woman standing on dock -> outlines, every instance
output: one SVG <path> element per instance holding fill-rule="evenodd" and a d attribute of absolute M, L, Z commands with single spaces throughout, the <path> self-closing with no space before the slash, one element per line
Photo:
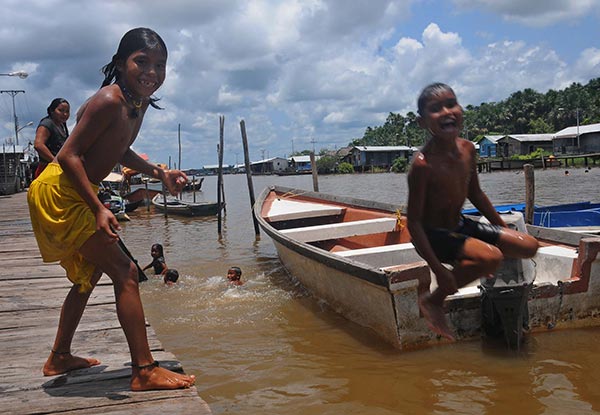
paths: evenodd
<path fill-rule="evenodd" d="M 36 131 L 34 143 L 34 147 L 38 154 L 39 158 L 39 163 L 34 173 L 34 178 L 38 177 L 48 164 L 52 161 L 64 144 L 69 135 L 68 129 L 66 123 L 70 116 L 70 104 L 65 98 L 54 98 L 47 109 L 47 116 L 41 119 Z"/>
<path fill-rule="evenodd" d="M 172 194 L 178 194 L 187 180 L 185 174 L 177 170 L 165 170 L 144 160 L 131 149 L 149 105 L 158 108 L 153 94 L 164 82 L 166 71 L 167 48 L 160 36 L 150 29 L 138 28 L 125 33 L 110 63 L 103 68 L 105 76 L 101 89 L 85 102 L 78 112 L 77 123 L 71 135 L 54 160 L 31 185 L 28 194 L 28 202 L 34 231 L 44 262 L 60 261 L 73 285 L 63 305 L 54 346 L 43 369 L 44 375 L 55 375 L 100 364 L 97 359 L 72 356 L 71 342 L 92 290 L 104 271 L 113 281 L 118 317 L 128 342 L 132 364 L 131 390 L 173 389 L 189 387 L 194 384 L 195 377 L 172 372 L 160 367 L 151 354 L 147 337 L 144 314 L 138 286 L 138 273 L 136 265 L 117 244 L 119 237 L 115 230 L 121 229 L 116 217 L 97 198 L 98 184 L 110 171 L 115 164 L 119 163 L 164 182 Z"/>

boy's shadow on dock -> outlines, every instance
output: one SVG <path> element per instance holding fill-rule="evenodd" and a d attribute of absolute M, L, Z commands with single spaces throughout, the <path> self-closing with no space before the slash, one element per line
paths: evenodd
<path fill-rule="evenodd" d="M 44 392 L 53 397 L 73 397 L 96 398 L 104 398 L 113 401 L 131 399 L 133 395 L 141 392 L 132 392 L 130 388 L 131 370 L 130 364 L 118 369 L 105 370 L 110 366 L 101 364 L 89 368 L 76 370 L 66 374 L 56 376 L 41 385 Z M 173 360 L 160 360 L 160 366 L 176 372 L 182 372 L 182 368 L 180 362 Z"/>

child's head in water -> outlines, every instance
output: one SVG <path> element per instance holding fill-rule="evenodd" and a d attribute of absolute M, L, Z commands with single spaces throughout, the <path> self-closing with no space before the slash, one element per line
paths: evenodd
<path fill-rule="evenodd" d="M 165 274 L 164 279 L 164 283 L 168 285 L 171 285 L 177 282 L 179 275 L 178 271 L 174 269 L 168 269 Z"/>
<path fill-rule="evenodd" d="M 241 279 L 242 271 L 239 267 L 235 266 L 229 268 L 227 274 L 227 278 L 229 282 L 235 285 L 240 285 L 242 284 Z"/>
<path fill-rule="evenodd" d="M 164 257 L 164 253 L 162 244 L 156 243 L 151 246 L 151 255 L 153 258 Z"/>

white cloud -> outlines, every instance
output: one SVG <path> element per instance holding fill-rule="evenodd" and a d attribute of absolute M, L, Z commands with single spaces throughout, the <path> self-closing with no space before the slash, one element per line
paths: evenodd
<path fill-rule="evenodd" d="M 164 39 L 169 50 L 167 79 L 157 94 L 165 111 L 149 110 L 135 148 L 156 160 L 177 154 L 176 125 L 182 125 L 182 146 L 186 149 L 184 165 L 215 163 L 219 115 L 225 115 L 226 127 L 225 162 L 241 149 L 239 120 L 246 122 L 252 157 L 260 157 L 260 149 L 268 149 L 271 156 L 289 154 L 293 138 L 296 150 L 312 147 L 310 139 L 318 140 L 317 146 L 341 146 L 362 135 L 367 126 L 380 125 L 390 112 L 416 111 L 416 98 L 421 88 L 433 81 L 447 82 L 456 89 L 462 103 L 478 104 L 484 101 L 503 99 L 518 89 L 533 88 L 542 91 L 598 76 L 598 48 L 582 48 L 577 63 L 566 63 L 551 46 L 542 42 L 496 35 L 493 27 L 485 28 L 490 43 L 475 49 L 470 41 L 476 33 L 469 27 L 450 30 L 452 14 L 438 21 L 427 20 L 427 16 L 413 16 L 411 8 L 416 0 L 381 0 L 349 3 L 341 0 L 231 0 L 158 2 L 89 1 L 76 3 L 6 0 L 0 22 L 1 73 L 26 68 L 32 75 L 26 80 L 2 78 L 2 89 L 24 89 L 28 92 L 17 97 L 19 121 L 39 121 L 52 97 L 65 96 L 76 110 L 101 84 L 100 68 L 110 60 L 123 33 L 135 26 L 153 27 Z M 463 11 L 467 6 L 528 24 L 543 15 L 548 22 L 556 15 L 568 20 L 594 10 L 587 0 L 578 3 L 549 1 L 541 11 L 529 10 L 526 2 L 457 0 L 453 3 Z M 0 97 L 0 142 L 11 133 L 12 112 L 9 98 L 3 93 Z"/>
<path fill-rule="evenodd" d="M 581 17 L 595 10 L 597 12 L 599 8 L 599 3 L 595 0 L 554 0 L 534 1 L 512 0 L 453 0 L 456 6 L 463 9 L 479 9 L 488 10 L 495 14 L 500 14 L 504 19 L 518 22 L 524 24 L 534 26 L 546 26 L 565 21 Z"/>
<path fill-rule="evenodd" d="M 596 48 L 589 48 L 582 51 L 580 56 L 576 63 L 575 63 L 574 67 L 579 79 L 589 79 L 597 77 L 600 73 L 600 49 Z"/>

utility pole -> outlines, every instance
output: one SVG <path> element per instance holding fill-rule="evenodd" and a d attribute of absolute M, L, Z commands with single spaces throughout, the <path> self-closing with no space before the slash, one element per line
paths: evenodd
<path fill-rule="evenodd" d="M 311 137 L 310 143 L 312 143 L 313 154 L 315 151 L 315 145 L 316 141 L 315 139 Z"/>
<path fill-rule="evenodd" d="M 579 133 L 580 122 L 579 113 L 580 109 L 578 107 L 576 110 L 577 129 L 577 144 L 578 150 L 577 148 L 578 153 L 581 153 L 580 140 L 580 131 Z"/>
<path fill-rule="evenodd" d="M 14 122 L 15 137 L 16 145 L 19 145 L 18 138 L 18 119 L 16 114 L 14 97 L 19 93 L 25 93 L 25 91 L 23 90 L 0 90 L 0 94 L 3 93 L 8 93 L 12 98 L 12 106 L 13 110 Z"/>

